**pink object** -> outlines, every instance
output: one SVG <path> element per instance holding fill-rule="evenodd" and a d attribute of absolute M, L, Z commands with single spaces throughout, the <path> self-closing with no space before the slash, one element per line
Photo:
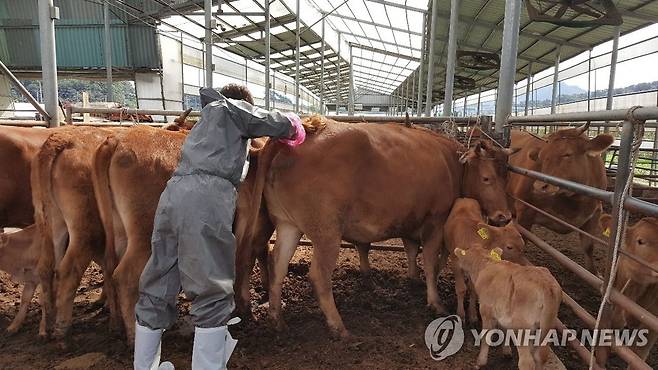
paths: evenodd
<path fill-rule="evenodd" d="M 306 133 L 300 118 L 296 114 L 292 113 L 287 113 L 286 116 L 289 120 L 295 129 L 295 134 L 292 138 L 288 139 L 279 139 L 279 143 L 280 142 L 287 145 L 291 147 L 296 147 L 300 145 L 304 142 L 306 137 Z"/>

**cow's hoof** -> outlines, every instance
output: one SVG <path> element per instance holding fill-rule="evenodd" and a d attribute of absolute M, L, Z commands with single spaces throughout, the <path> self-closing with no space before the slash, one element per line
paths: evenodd
<path fill-rule="evenodd" d="M 448 313 L 444 306 L 439 303 L 435 303 L 437 302 L 433 303 L 430 303 L 429 302 L 428 307 L 438 315 L 445 315 Z"/>
<path fill-rule="evenodd" d="M 280 318 L 275 318 L 277 319 L 270 318 L 270 324 L 273 329 L 278 332 L 282 332 L 287 331 L 288 327 L 284 320 Z"/>
<path fill-rule="evenodd" d="M 19 326 L 17 325 L 13 325 L 12 323 L 6 330 L 6 334 L 9 336 L 11 336 L 17 333 L 19 329 Z"/>
<path fill-rule="evenodd" d="M 330 337 L 337 340 L 347 340 L 351 338 L 352 337 L 348 330 L 343 327 L 344 328 L 336 328 L 330 327 Z"/>

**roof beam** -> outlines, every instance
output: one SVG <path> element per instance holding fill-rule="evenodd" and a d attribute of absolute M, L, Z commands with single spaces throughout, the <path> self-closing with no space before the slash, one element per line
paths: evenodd
<path fill-rule="evenodd" d="M 428 11 L 425 9 L 419 8 L 406 5 L 393 2 L 385 0 L 366 0 L 374 3 L 378 3 L 383 5 L 387 5 L 393 7 L 395 7 L 411 11 L 422 13 L 426 13 Z"/>
<path fill-rule="evenodd" d="M 370 62 L 378 63 L 383 64 L 382 62 L 374 61 L 371 59 L 369 59 L 354 55 L 353 57 L 354 59 L 358 59 Z M 399 66 L 393 66 L 394 68 L 398 68 L 412 72 L 415 71 L 415 68 L 411 68 Z M 353 65 L 362 67 L 368 69 L 375 69 L 375 68 L 362 65 L 354 64 Z M 395 72 L 385 71 L 383 71 L 389 73 L 393 73 Z"/>
<path fill-rule="evenodd" d="M 334 14 L 329 15 L 336 18 L 345 19 L 370 25 L 385 28 L 394 31 L 402 32 L 406 34 L 410 34 L 419 36 L 423 35 L 419 32 L 411 31 L 406 29 L 399 28 L 384 24 L 374 22 L 347 16 Z M 338 31 L 341 32 L 343 31 Z"/>
<path fill-rule="evenodd" d="M 379 82 L 373 81 L 373 80 L 366 77 L 356 76 L 355 74 L 354 78 L 355 82 L 360 81 L 367 84 L 371 86 L 375 86 L 385 90 L 394 90 L 394 86 Z"/>
<path fill-rule="evenodd" d="M 362 35 L 355 34 L 348 32 L 341 31 L 340 34 L 351 36 L 357 38 L 361 38 L 370 41 L 378 42 L 383 44 L 397 47 L 419 52 L 421 52 L 421 49 L 413 47 L 409 47 L 386 41 L 374 38 Z"/>
<path fill-rule="evenodd" d="M 219 39 L 215 36 L 213 36 L 213 42 L 220 42 L 224 39 L 230 39 L 250 34 L 256 32 L 263 31 L 265 27 L 265 21 L 247 25 L 246 26 L 220 33 L 219 35 L 221 39 Z M 272 17 L 270 23 L 271 21 L 271 27 L 285 25 L 296 21 L 296 16 L 293 14 L 287 14 L 279 17 Z"/>
<path fill-rule="evenodd" d="M 372 52 L 402 59 L 419 62 L 419 58 L 416 58 L 412 56 L 396 53 L 385 50 L 379 49 L 356 43 L 351 43 L 350 41 L 349 45 L 355 48 Z"/>

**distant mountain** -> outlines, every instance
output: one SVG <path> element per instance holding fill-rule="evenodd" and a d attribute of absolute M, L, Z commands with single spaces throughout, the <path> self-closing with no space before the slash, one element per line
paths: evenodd
<path fill-rule="evenodd" d="M 560 82 L 559 94 L 563 96 L 579 94 L 583 93 L 587 94 L 587 91 L 577 86 L 566 84 L 567 83 Z M 546 100 L 552 100 L 552 86 L 549 85 L 536 91 L 535 94 L 535 100 L 539 101 Z"/>

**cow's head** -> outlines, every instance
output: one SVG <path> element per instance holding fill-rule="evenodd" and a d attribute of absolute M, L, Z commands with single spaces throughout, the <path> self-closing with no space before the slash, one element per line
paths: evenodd
<path fill-rule="evenodd" d="M 520 264 L 525 264 L 527 261 L 524 254 L 525 243 L 522 237 L 514 225 L 513 221 L 502 227 L 493 226 L 483 223 L 478 223 L 477 227 L 478 231 L 485 229 L 487 237 L 490 241 L 490 246 L 495 247 L 499 247 L 502 251 L 502 258 L 506 260 Z"/>
<path fill-rule="evenodd" d="M 651 217 L 645 217 L 632 226 L 628 227 L 623 248 L 627 252 L 633 255 L 658 270 L 658 219 Z M 628 273 L 632 273 L 633 279 L 638 282 L 645 284 L 653 284 L 658 283 L 658 273 L 635 261 L 631 258 L 621 255 L 620 264 L 620 268 L 626 269 Z M 600 220 L 604 236 L 609 237 L 612 235 L 611 230 L 613 222 L 611 215 L 603 214 Z"/>
<path fill-rule="evenodd" d="M 465 166 L 462 184 L 462 196 L 475 199 L 478 201 L 489 223 L 493 225 L 506 225 L 512 218 L 506 190 L 508 175 L 507 167 L 508 157 L 516 150 L 495 147 L 488 141 L 479 141 L 476 145 L 463 154 L 460 160 Z"/>
<path fill-rule="evenodd" d="M 579 127 L 560 130 L 548 136 L 543 146 L 529 151 L 528 155 L 531 160 L 538 162 L 542 173 L 583 184 L 589 184 L 591 174 L 589 170 L 592 164 L 591 159 L 600 155 L 613 143 L 614 139 L 611 135 L 601 134 L 590 140 L 585 134 L 588 124 Z M 546 183 L 541 181 L 535 181 L 533 185 L 533 192 L 544 195 L 554 195 L 558 193 L 571 196 L 571 192 Z"/>

